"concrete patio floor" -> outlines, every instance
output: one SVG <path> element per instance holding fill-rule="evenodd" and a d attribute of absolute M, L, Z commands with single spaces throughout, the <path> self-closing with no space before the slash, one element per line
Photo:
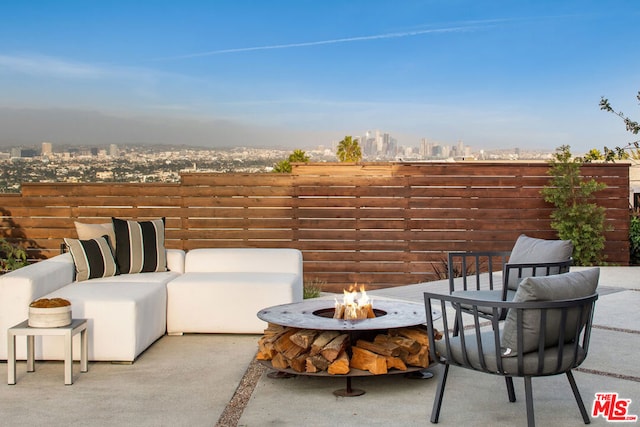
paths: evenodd
<path fill-rule="evenodd" d="M 17 385 L 0 384 L 0 425 L 15 426 L 63 425 L 70 426 L 214 426 L 231 400 L 256 352 L 258 335 L 189 334 L 182 336 L 164 336 L 143 353 L 134 364 L 127 365 L 90 361 L 88 373 L 79 373 L 79 363 L 74 363 L 74 385 L 64 386 L 62 361 L 36 362 L 36 373 L 27 373 L 25 361 L 17 362 Z M 273 379 L 262 373 L 237 425 L 244 426 L 390 426 L 430 426 L 429 418 L 441 366 L 430 369 L 436 375 L 431 379 L 407 379 L 403 374 L 352 379 L 353 387 L 365 390 L 366 394 L 356 397 L 337 397 L 331 392 L 345 387 L 346 379 L 298 376 L 290 379 Z M 640 371 L 637 360 L 640 353 L 640 267 L 602 267 L 589 357 L 574 374 L 587 409 L 590 413 L 596 392 L 617 392 L 620 399 L 631 399 L 629 414 L 640 415 Z M 511 426 L 527 425 L 523 381 L 515 378 L 517 403 L 508 403 L 504 378 L 451 367 L 440 417 L 440 425 Z M 579 426 L 583 423 L 566 377 L 533 378 L 534 405 L 537 425 L 542 426 Z M 374 298 L 394 298 L 422 303 L 422 292 L 426 290 L 447 292 L 446 282 L 433 282 L 369 292 Z M 592 418 L 592 425 L 610 424 L 602 417 Z M 0 372 L 6 376 L 7 362 L 0 362 Z"/>

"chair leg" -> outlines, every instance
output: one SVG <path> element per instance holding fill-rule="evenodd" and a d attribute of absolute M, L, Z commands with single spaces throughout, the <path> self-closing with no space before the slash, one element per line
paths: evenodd
<path fill-rule="evenodd" d="M 569 369 L 566 374 L 570 384 L 575 398 L 582 416 L 585 424 L 590 424 L 590 419 L 585 407 L 573 375 Z"/>
<path fill-rule="evenodd" d="M 505 379 L 508 394 L 508 398 L 510 402 L 514 402 L 517 400 L 516 399 L 513 382 L 513 378 L 506 376 Z"/>
<path fill-rule="evenodd" d="M 533 403 L 532 386 L 532 380 L 530 376 L 525 376 L 524 379 L 525 391 L 526 401 L 527 419 L 527 423 L 528 427 L 535 427 L 535 423 Z"/>
<path fill-rule="evenodd" d="M 449 364 L 445 364 L 443 368 L 434 399 L 434 402 L 430 419 L 431 423 L 438 423 L 439 416 L 447 377 L 449 366 Z"/>

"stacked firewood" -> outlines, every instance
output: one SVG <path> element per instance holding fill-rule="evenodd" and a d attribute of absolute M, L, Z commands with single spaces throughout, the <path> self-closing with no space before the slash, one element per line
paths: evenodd
<path fill-rule="evenodd" d="M 376 375 L 385 374 L 391 369 L 405 370 L 409 367 L 428 367 L 431 361 L 429 355 L 429 342 L 426 330 L 420 327 L 390 329 L 385 333 L 379 333 L 371 340 L 358 339 L 355 343 L 350 342 L 349 335 L 335 331 L 322 331 L 307 329 L 300 329 L 270 324 L 260 339 L 257 359 L 270 361 L 273 368 L 280 370 L 291 369 L 297 372 L 315 373 L 326 372 L 332 375 L 348 374 L 351 369 L 364 370 Z M 438 333 L 435 339 L 440 339 L 442 335 Z"/>

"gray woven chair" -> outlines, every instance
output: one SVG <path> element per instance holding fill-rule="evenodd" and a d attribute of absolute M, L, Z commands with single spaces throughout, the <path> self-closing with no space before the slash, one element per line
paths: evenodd
<path fill-rule="evenodd" d="M 528 426 L 535 426 L 532 386 L 532 377 L 566 374 L 584 422 L 588 424 L 590 420 L 571 371 L 585 361 L 588 351 L 594 306 L 598 297 L 596 290 L 600 269 L 593 269 L 545 277 L 530 277 L 521 282 L 512 302 L 477 300 L 458 296 L 429 293 L 424 293 L 431 357 L 443 366 L 431 413 L 431 423 L 438 423 L 449 367 L 456 366 L 505 377 L 508 398 L 511 403 L 516 400 L 512 377 L 524 377 Z M 442 311 L 441 328 L 434 326 L 432 307 Z M 443 338 L 437 341 L 433 339 L 435 329 L 442 330 Z M 499 322 L 501 309 L 508 311 L 505 321 Z M 488 311 L 492 313 L 490 322 L 486 321 L 481 314 Z M 461 333 L 457 336 L 453 334 L 454 324 L 459 326 Z M 471 315 L 462 310 L 463 306 L 468 307 Z"/>

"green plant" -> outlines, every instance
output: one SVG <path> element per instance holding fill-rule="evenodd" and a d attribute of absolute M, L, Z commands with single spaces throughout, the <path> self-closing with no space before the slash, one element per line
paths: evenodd
<path fill-rule="evenodd" d="M 337 156 L 340 162 L 359 162 L 362 158 L 362 153 L 358 138 L 353 140 L 351 136 L 345 136 L 345 138 L 338 143 L 337 152 Z"/>
<path fill-rule="evenodd" d="M 327 283 L 316 278 L 312 281 L 305 281 L 303 291 L 303 298 L 305 299 L 316 298 L 320 296 L 322 292 L 322 286 Z"/>
<path fill-rule="evenodd" d="M 640 265 L 640 212 L 637 211 L 632 213 L 630 221 L 629 237 L 630 243 L 630 265 Z"/>
<path fill-rule="evenodd" d="M 583 162 L 581 158 L 572 158 L 569 146 L 564 145 L 557 149 L 550 163 L 550 168 L 548 172 L 552 177 L 550 184 L 541 190 L 544 200 L 554 205 L 555 209 L 551 215 L 552 221 L 551 225 L 558 233 L 559 239 L 571 240 L 574 246 L 573 257 L 574 265 L 596 265 L 602 263 L 604 258 L 602 254 L 605 244 L 604 232 L 609 230 L 605 224 L 605 208 L 600 206 L 593 202 L 595 198 L 594 193 L 605 189 L 606 185 L 593 179 L 586 179 L 580 175 L 580 169 Z"/>
<path fill-rule="evenodd" d="M 291 163 L 307 163 L 310 161 L 310 157 L 302 150 L 296 149 L 289 155 L 288 159 L 282 160 L 275 165 L 274 166 L 273 173 L 292 173 L 292 167 Z"/>
<path fill-rule="evenodd" d="M 14 270 L 22 267 L 28 265 L 26 250 L 19 246 L 13 244 L 4 238 L 0 238 L 0 271 L 5 272 Z"/>

